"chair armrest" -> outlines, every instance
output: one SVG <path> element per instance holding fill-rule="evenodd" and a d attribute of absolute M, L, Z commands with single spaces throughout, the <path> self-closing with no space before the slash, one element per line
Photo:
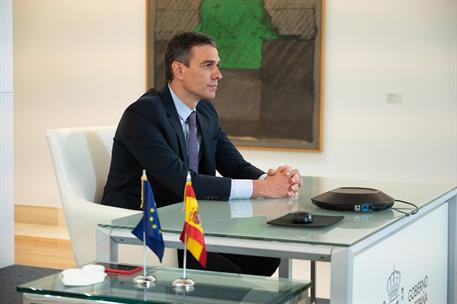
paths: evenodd
<path fill-rule="evenodd" d="M 81 199 L 77 199 L 70 202 L 66 202 L 64 210 L 67 225 L 69 232 L 75 258 L 78 265 L 81 265 L 95 260 L 96 236 L 96 229 L 99 224 L 108 223 L 115 219 L 131 215 L 140 213 L 141 211 L 127 209 L 98 204 Z"/>

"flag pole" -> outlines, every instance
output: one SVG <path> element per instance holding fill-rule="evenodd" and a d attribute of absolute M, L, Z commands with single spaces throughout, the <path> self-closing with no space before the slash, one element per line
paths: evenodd
<path fill-rule="evenodd" d="M 146 233 L 147 232 L 143 231 L 143 274 L 145 278 L 147 275 L 147 255 L 146 246 L 147 248 L 146 241 Z"/>
<path fill-rule="evenodd" d="M 147 271 L 146 252 L 146 229 L 147 229 L 145 220 L 143 220 L 143 276 L 146 277 L 147 275 Z M 144 204 L 144 182 L 147 178 L 146 175 L 146 171 L 147 170 L 143 169 L 141 180 L 141 207 L 143 210 L 143 217 L 145 213 L 145 211 L 144 213 L 146 207 Z"/>
<path fill-rule="evenodd" d="M 146 236 L 147 222 L 144 218 L 142 219 L 143 225 L 143 275 L 134 277 L 133 281 L 137 287 L 144 288 L 149 288 L 153 285 L 156 280 L 155 276 L 147 276 L 147 263 Z M 145 210 L 148 206 L 145 205 L 144 194 L 144 184 L 146 180 L 147 182 L 146 170 L 143 169 L 141 180 L 141 204 L 140 208 L 144 211 L 142 217 L 146 216 Z"/>
<path fill-rule="evenodd" d="M 172 282 L 172 287 L 178 292 L 188 292 L 193 290 L 194 288 L 195 283 L 193 280 L 186 277 L 187 261 L 187 233 L 185 233 L 184 236 L 184 246 L 183 269 L 183 277 L 177 279 Z M 187 216 L 187 206 L 186 197 L 187 182 L 191 182 L 191 176 L 190 171 L 188 171 L 184 195 L 184 203 L 185 213 Z"/>
<path fill-rule="evenodd" d="M 185 235 L 184 252 L 183 269 L 183 277 L 185 280 L 186 276 L 187 259 L 187 232 Z"/>

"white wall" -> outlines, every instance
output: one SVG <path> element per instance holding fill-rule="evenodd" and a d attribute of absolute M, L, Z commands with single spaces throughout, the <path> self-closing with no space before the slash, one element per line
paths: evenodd
<path fill-rule="evenodd" d="M 241 150 L 247 159 L 263 168 L 273 167 L 282 163 L 288 163 L 298 168 L 306 175 L 351 177 L 375 180 L 391 180 L 436 183 L 457 183 L 457 94 L 456 47 L 457 9 L 455 1 L 412 1 L 369 0 L 351 1 L 335 0 L 327 2 L 326 9 L 323 153 Z M 46 128 L 68 126 L 116 124 L 125 106 L 143 92 L 145 85 L 145 1 L 14 1 L 15 57 L 15 144 L 16 202 L 25 203 L 58 205 L 58 194 L 44 133 Z M 404 97 L 401 104 L 386 103 L 386 93 L 400 93 Z"/>
<path fill-rule="evenodd" d="M 0 87 L 0 235 L 1 239 L 0 246 L 0 268 L 14 264 L 14 219 L 13 196 L 13 102 L 13 25 L 12 0 L 5 1 L 0 1 Z"/>
<path fill-rule="evenodd" d="M 433 183 L 457 183 L 457 71 L 456 54 L 457 8 L 456 1 L 399 1 L 379 0 L 341 1 L 327 1 L 326 12 L 323 147 L 323 153 L 299 153 L 243 151 L 243 155 L 261 167 L 272 167 L 279 163 L 286 162 L 300 169 L 302 174 L 309 175 L 362 178 L 373 180 L 391 180 Z M 386 103 L 386 93 L 401 93 L 404 98 L 401 104 Z"/>
<path fill-rule="evenodd" d="M 34 1 L 14 1 L 14 30 L 15 130 L 15 203 L 60 205 L 58 192 L 48 147 L 45 140 L 45 132 L 46 128 L 116 124 L 126 106 L 140 96 L 145 90 L 146 50 L 145 0 L 119 1 L 115 0 L 93 1 L 56 1 L 36 0 Z"/>

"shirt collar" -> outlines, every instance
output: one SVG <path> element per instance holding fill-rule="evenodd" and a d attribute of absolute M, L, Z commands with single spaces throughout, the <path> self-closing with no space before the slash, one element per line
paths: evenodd
<path fill-rule="evenodd" d="M 180 118 L 184 121 L 186 121 L 189 116 L 195 109 L 191 110 L 173 91 L 169 85 L 168 85 L 174 104 L 178 114 Z"/>

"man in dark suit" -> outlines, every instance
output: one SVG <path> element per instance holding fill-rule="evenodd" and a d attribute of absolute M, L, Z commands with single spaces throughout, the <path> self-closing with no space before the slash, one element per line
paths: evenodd
<path fill-rule="evenodd" d="M 281 166 L 274 170 L 270 169 L 268 174 L 252 165 L 244 159 L 219 126 L 218 116 L 210 101 L 215 98 L 218 82 L 223 77 L 218 67 L 220 61 L 215 43 L 210 36 L 199 33 L 185 33 L 176 36 L 169 42 L 165 56 L 166 78 L 168 83 L 159 91 L 151 89 L 125 110 L 114 136 L 111 165 L 102 200 L 103 204 L 132 209 L 139 209 L 140 195 L 140 177 L 144 168 L 154 189 L 154 194 L 158 207 L 164 206 L 182 201 L 187 171 L 191 171 L 193 185 L 198 199 L 211 200 L 223 200 L 254 197 L 290 197 L 295 195 L 302 183 L 299 173 L 288 166 Z M 240 255 L 209 253 L 207 269 L 211 270 L 266 275 L 271 275 L 279 264 L 279 259 L 244 256 Z M 189 254 L 188 263 L 189 268 L 200 268 L 199 264 Z M 182 261 L 182 251 L 178 251 L 179 260 Z M 217 170 L 223 177 L 215 176 Z"/>

